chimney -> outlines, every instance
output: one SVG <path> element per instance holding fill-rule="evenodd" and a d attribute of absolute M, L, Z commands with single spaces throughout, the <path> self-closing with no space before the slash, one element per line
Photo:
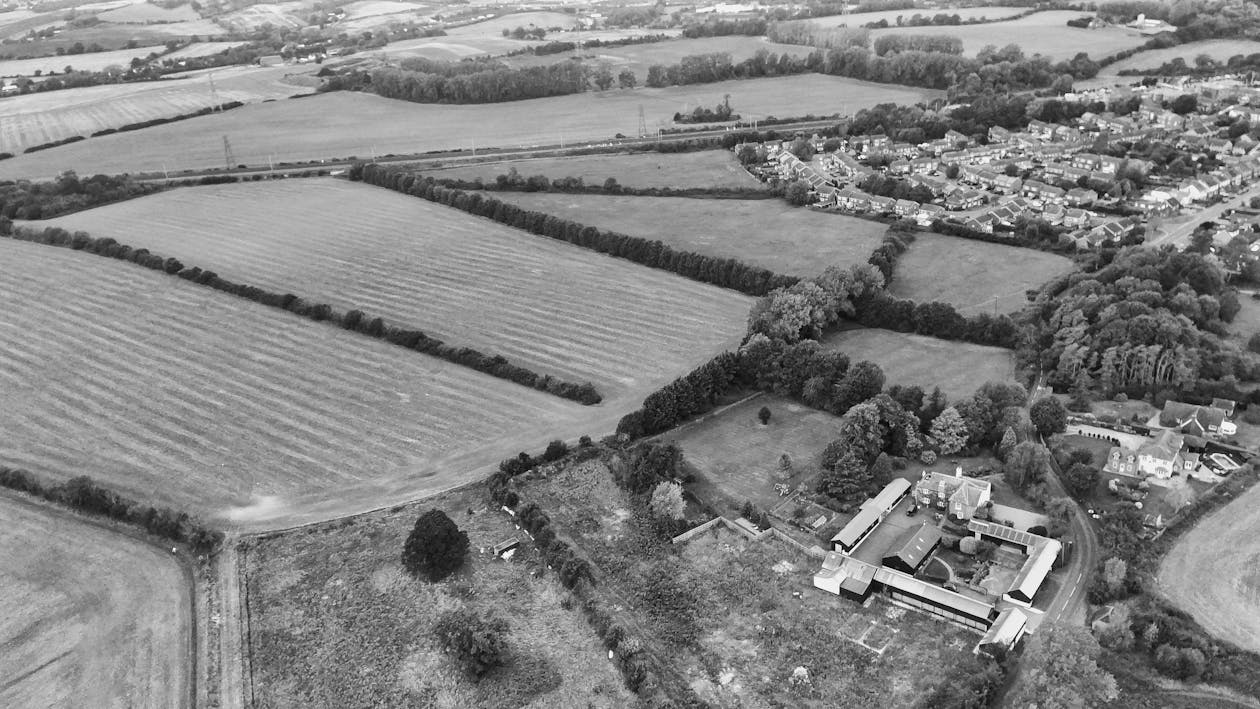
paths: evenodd
<path fill-rule="evenodd" d="M 963 476 L 963 470 L 961 466 L 962 465 L 960 465 L 956 467 L 956 477 L 958 478 L 962 478 Z"/>

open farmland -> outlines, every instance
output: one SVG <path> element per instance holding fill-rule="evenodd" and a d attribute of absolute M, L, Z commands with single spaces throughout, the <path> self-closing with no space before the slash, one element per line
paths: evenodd
<path fill-rule="evenodd" d="M 1009 380 L 1014 374 L 1014 357 L 1012 352 L 1003 349 L 886 330 L 862 328 L 842 331 L 827 337 L 823 344 L 826 348 L 842 350 L 853 362 L 868 360 L 879 365 L 886 375 L 886 385 L 917 385 L 929 392 L 937 386 L 953 400 L 969 395 L 985 382 Z"/>
<path fill-rule="evenodd" d="M 190 705 L 190 587 L 176 561 L 162 550 L 81 520 L 63 512 L 4 493 L 0 497 L 0 594 L 5 601 L 0 625 L 0 707 L 121 707 L 165 709 Z"/>
<path fill-rule="evenodd" d="M 475 487 L 424 500 L 422 504 L 357 518 L 335 528 L 290 533 L 260 541 L 247 552 L 253 692 L 257 707 L 582 707 L 617 709 L 635 704 L 578 604 L 566 609 L 560 603 L 566 595 L 554 573 L 535 574 L 541 563 L 533 546 L 497 506 L 488 505 L 485 488 Z M 463 606 L 494 612 L 508 620 L 509 662 L 474 685 L 434 645 L 432 627 L 440 613 Z M 433 507 L 445 511 L 469 536 L 471 557 L 458 574 L 436 585 L 410 577 L 399 564 L 400 550 L 418 515 Z M 514 535 L 525 540 L 509 562 L 496 558 L 488 549 Z"/>
<path fill-rule="evenodd" d="M 818 275 L 829 265 L 845 266 L 865 262 L 888 228 L 883 223 L 793 207 L 781 199 L 750 200 L 706 199 L 510 192 L 493 194 L 498 198 L 534 210 L 569 218 L 587 225 L 660 241 L 675 248 L 718 257 L 733 258 L 783 274 L 810 277 Z"/>
<path fill-rule="evenodd" d="M 641 82 L 645 80 L 650 66 L 655 64 L 670 65 L 679 63 L 684 57 L 698 54 L 721 53 L 729 54 L 733 62 L 737 63 L 752 57 L 759 51 L 767 51 L 775 54 L 804 57 L 814 50 L 810 47 L 775 43 L 761 37 L 726 36 L 689 39 L 682 38 L 654 43 L 605 48 L 601 47 L 584 49 L 583 54 L 587 62 L 607 62 L 615 73 L 623 69 L 630 69 L 636 74 Z M 576 52 L 564 52 L 559 54 L 541 56 L 523 55 L 507 58 L 506 62 L 514 66 L 532 66 L 550 64 L 568 60 L 576 56 Z M 741 108 L 733 104 L 737 111 Z"/>
<path fill-rule="evenodd" d="M 1015 312 L 1028 304 L 1024 293 L 1074 269 L 1073 263 L 1065 257 L 1036 250 L 921 232 L 896 265 L 890 291 L 894 295 L 919 302 L 938 301 L 953 304 L 961 313 L 970 315 L 981 311 L 1004 313 Z"/>
<path fill-rule="evenodd" d="M 1244 40 L 1205 40 L 1162 49 L 1144 51 L 1124 60 L 1116 62 L 1101 69 L 1100 76 L 1117 76 L 1123 70 L 1153 70 L 1177 58 L 1182 58 L 1187 65 L 1194 66 L 1195 60 L 1199 55 L 1206 55 L 1223 64 L 1232 56 L 1260 53 L 1260 41 Z"/>
<path fill-rule="evenodd" d="M 299 29 L 306 25 L 305 17 L 309 14 L 310 6 L 302 2 L 283 2 L 272 4 L 256 4 L 216 17 L 215 21 L 228 30 L 239 33 L 246 33 L 258 30 L 264 25 L 269 24 L 276 28 L 286 28 Z"/>
<path fill-rule="evenodd" d="M 1260 486 L 1254 486 L 1239 497 L 1200 521 L 1183 535 L 1166 555 L 1160 566 L 1158 580 L 1161 591 L 1170 600 L 1194 617 L 1208 632 L 1253 652 L 1260 652 L 1260 549 L 1255 542 L 1260 530 Z"/>
<path fill-rule="evenodd" d="M 688 188 L 693 187 L 762 188 L 763 184 L 742 168 L 729 150 L 710 150 L 667 154 L 649 152 L 614 155 L 604 154 L 516 160 L 459 165 L 451 167 L 425 171 L 426 175 L 441 179 L 446 178 L 472 180 L 480 178 L 487 183 L 493 182 L 497 176 L 514 169 L 524 176 L 545 175 L 553 179 L 566 176 L 581 177 L 587 185 L 601 185 L 610 177 L 615 178 L 621 186 L 639 188 Z"/>
<path fill-rule="evenodd" d="M 992 6 L 965 8 L 931 8 L 878 11 L 827 16 L 808 20 L 822 27 L 832 27 L 845 26 L 857 28 L 869 23 L 884 21 L 895 27 L 898 16 L 908 20 L 916 14 L 926 17 L 932 17 L 938 14 L 957 15 L 965 21 L 983 18 L 994 20 L 1011 17 L 1024 13 L 1030 8 L 1023 7 Z"/>
<path fill-rule="evenodd" d="M 154 52 L 161 54 L 167 50 L 164 46 L 155 45 L 122 50 L 90 53 L 68 56 L 53 56 L 35 59 L 0 61 L 0 77 L 34 76 L 38 72 L 45 74 L 54 73 L 61 74 L 67 65 L 78 71 L 100 71 L 112 65 L 128 66 L 133 58 L 143 58 Z"/>
<path fill-rule="evenodd" d="M 193 8 L 191 3 L 169 8 L 160 7 L 146 2 L 137 2 L 99 13 L 95 16 L 104 23 L 133 24 L 167 23 L 199 21 L 201 18 L 197 11 Z"/>
<path fill-rule="evenodd" d="M 222 41 L 224 42 L 200 42 L 191 44 L 164 56 L 163 59 L 177 61 L 182 59 L 197 58 L 219 54 L 229 49 L 246 44 L 245 42 Z M 229 74 L 232 72 L 225 70 L 219 70 Z"/>
<path fill-rule="evenodd" d="M 361 93 L 342 92 L 242 108 L 220 115 L 90 140 L 0 162 L 0 179 L 49 177 L 90 164 L 93 172 L 113 173 L 218 167 L 223 165 L 223 136 L 230 138 L 237 163 L 266 166 L 270 157 L 279 162 L 474 147 L 516 147 L 608 139 L 618 132 L 637 135 L 639 106 L 643 107 L 649 127 L 671 122 L 673 114 L 689 106 L 718 104 L 726 93 L 745 116 L 850 113 L 883 102 L 912 103 L 938 96 L 939 92 L 813 74 L 659 89 L 616 90 L 497 104 L 473 105 L 414 104 Z"/>
<path fill-rule="evenodd" d="M 965 54 L 974 55 L 989 44 L 1000 48 L 1010 44 L 1018 44 L 1027 56 L 1040 54 L 1056 61 L 1068 60 L 1083 51 L 1097 60 L 1125 49 L 1139 46 L 1147 40 L 1138 31 L 1118 26 L 1095 29 L 1074 28 L 1066 25 L 1067 20 L 1078 18 L 1090 13 L 1076 11 L 1046 11 L 1013 20 L 975 25 L 889 28 L 871 31 L 872 42 L 888 34 L 918 34 L 952 36 L 962 40 Z"/>
<path fill-rule="evenodd" d="M 383 57 L 395 62 L 412 57 L 421 57 L 441 61 L 459 61 L 465 58 L 504 54 L 521 49 L 530 44 L 525 41 L 501 37 L 454 37 L 439 36 L 406 40 L 391 43 L 383 47 L 358 53 L 349 58 L 345 63 L 357 63 L 364 57 Z"/>
<path fill-rule="evenodd" d="M 0 101 L 0 152 L 20 153 L 24 148 L 77 136 L 89 136 L 95 132 L 153 119 L 165 118 L 197 111 L 215 104 L 209 89 L 210 72 L 190 72 L 183 78 L 171 78 L 159 81 L 88 87 L 13 97 Z M 249 103 L 282 98 L 311 91 L 309 74 L 292 73 L 290 68 L 239 67 L 215 70 L 212 75 L 221 102 L 239 101 Z M 85 172 L 99 173 L 102 169 L 94 163 L 82 163 L 77 167 Z"/>
<path fill-rule="evenodd" d="M 467 37 L 471 36 L 490 37 L 502 36 L 503 30 L 512 30 L 518 27 L 528 28 L 537 27 L 549 30 L 553 28 L 569 29 L 576 26 L 576 15 L 551 11 L 539 11 L 508 14 L 484 21 L 446 29 L 447 35 L 454 37 Z"/>
<path fill-rule="evenodd" d="M 0 244 L 0 331 L 21 334 L 0 344 L 0 386 L 6 403 L 0 410 L 0 463 L 59 480 L 86 473 L 133 497 L 245 522 L 292 521 L 328 508 L 338 512 L 376 507 L 376 500 L 412 499 L 467 481 L 474 470 L 542 440 L 578 432 L 600 414 L 579 405 L 462 367 L 117 261 L 47 246 L 4 240 Z"/>
<path fill-rule="evenodd" d="M 329 179 L 284 181 L 181 189 L 83 212 L 49 222 L 70 229 L 84 229 L 210 269 L 227 279 L 330 303 L 341 311 L 357 308 L 392 323 L 420 329 L 450 343 L 501 355 L 518 364 L 575 382 L 592 381 L 607 399 L 636 405 L 646 393 L 704 361 L 721 348 L 737 345 L 752 300 L 748 297 L 517 230 L 426 201 L 379 188 Z"/>

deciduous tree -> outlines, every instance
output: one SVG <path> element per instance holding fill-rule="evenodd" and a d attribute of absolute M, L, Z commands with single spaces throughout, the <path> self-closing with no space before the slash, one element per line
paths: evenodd
<path fill-rule="evenodd" d="M 649 508 L 655 516 L 665 519 L 673 520 L 680 519 L 684 516 L 685 504 L 683 497 L 683 490 L 681 486 L 671 481 L 665 481 L 658 484 L 653 490 L 649 504 Z"/>
<path fill-rule="evenodd" d="M 1098 666 L 1096 660 L 1100 652 L 1099 644 L 1085 627 L 1071 624 L 1053 622 L 1043 624 L 1030 642 L 1021 663 L 1026 669 L 1021 682 L 1015 693 L 1014 705 L 1023 707 L 1035 705 L 1040 709 L 1078 709 L 1100 705 L 1118 698 L 1119 692 L 1114 678 Z"/>
<path fill-rule="evenodd" d="M 406 541 L 402 555 L 402 563 L 407 570 L 416 575 L 424 577 L 431 581 L 438 581 L 450 575 L 463 564 L 469 547 L 468 536 L 442 510 L 430 509 L 419 517 Z"/>

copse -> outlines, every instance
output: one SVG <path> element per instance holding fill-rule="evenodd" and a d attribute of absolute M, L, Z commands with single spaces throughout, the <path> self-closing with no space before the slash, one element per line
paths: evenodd
<path fill-rule="evenodd" d="M 463 566 L 469 547 L 468 536 L 442 510 L 430 509 L 420 516 L 407 539 L 402 554 L 402 565 L 412 574 L 434 582 L 442 580 Z"/>

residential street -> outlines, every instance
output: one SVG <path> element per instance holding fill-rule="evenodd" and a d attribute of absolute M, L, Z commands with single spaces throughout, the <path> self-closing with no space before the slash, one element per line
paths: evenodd
<path fill-rule="evenodd" d="M 1166 225 L 1158 237 L 1145 241 L 1146 245 L 1155 247 L 1171 244 L 1179 248 L 1183 248 L 1189 244 L 1190 238 L 1194 231 L 1202 222 L 1218 220 L 1225 210 L 1245 207 L 1252 197 L 1260 195 L 1260 184 L 1256 184 L 1239 196 L 1227 199 L 1200 212 L 1187 217 L 1185 222 L 1172 225 Z"/>

